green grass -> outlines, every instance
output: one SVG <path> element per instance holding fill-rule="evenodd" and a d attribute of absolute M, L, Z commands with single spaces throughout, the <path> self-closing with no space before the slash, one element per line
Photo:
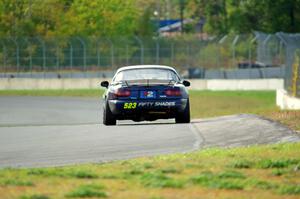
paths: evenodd
<path fill-rule="evenodd" d="M 279 189 L 279 193 L 283 194 L 294 195 L 300 195 L 300 186 L 299 184 L 297 185 L 289 185 L 283 186 Z"/>
<path fill-rule="evenodd" d="M 71 169 L 62 169 L 64 168 L 56 169 L 50 168 L 48 169 L 29 169 L 27 172 L 28 175 L 33 175 L 47 177 L 55 176 L 67 178 L 74 178 L 85 179 L 89 179 L 98 178 L 98 176 L 94 173 L 90 171 L 86 170 L 73 168 Z"/>
<path fill-rule="evenodd" d="M 297 161 L 297 159 L 285 159 L 273 160 L 267 159 L 263 160 L 258 163 L 259 167 L 264 168 L 262 169 L 277 168 L 285 168 L 290 166 L 291 165 L 295 165 L 300 164 L 300 157 Z"/>
<path fill-rule="evenodd" d="M 0 169 L 0 198 L 26 198 L 30 199 L 47 198 L 101 198 L 105 197 L 114 198 L 196 198 L 200 195 L 204 198 L 240 198 L 300 198 L 300 174 L 299 170 L 300 160 L 300 143 L 279 144 L 245 147 L 228 149 L 218 148 L 206 149 L 191 153 L 167 155 L 129 160 L 102 164 L 89 164 L 50 168 L 11 169 L 13 168 Z M 79 175 L 75 173 L 84 173 Z"/>
<path fill-rule="evenodd" d="M 192 116 L 194 118 L 201 118 L 218 116 L 234 114 L 248 113 L 252 113 L 256 114 L 273 110 L 277 110 L 275 103 L 275 92 L 271 91 L 191 91 L 190 94 L 191 98 Z"/>
<path fill-rule="evenodd" d="M 51 198 L 45 195 L 35 194 L 32 195 L 24 195 L 20 196 L 20 199 L 49 199 Z"/>
<path fill-rule="evenodd" d="M 236 160 L 229 165 L 229 167 L 231 167 L 241 169 L 247 169 L 252 167 L 253 165 L 253 163 L 247 160 L 239 159 L 237 160 Z"/>
<path fill-rule="evenodd" d="M 27 181 L 16 179 L 5 179 L 1 181 L 0 182 L 0 186 L 34 186 L 34 183 L 31 181 Z"/>
<path fill-rule="evenodd" d="M 102 96 L 102 95 L 104 91 L 103 89 L 68 89 L 64 90 L 47 89 L 43 90 L 0 90 L 0 96 L 61 96 L 80 97 L 97 97 Z"/>
<path fill-rule="evenodd" d="M 101 198 L 105 198 L 108 196 L 106 192 L 104 190 L 104 186 L 96 184 L 88 184 L 86 185 L 81 185 L 70 192 L 66 194 L 66 197 L 73 198 L 90 198 L 94 197 Z"/>
<path fill-rule="evenodd" d="M 204 171 L 198 175 L 191 178 L 192 183 L 198 185 L 204 186 L 209 188 L 222 189 L 236 189 L 241 190 L 239 189 L 244 189 L 244 186 L 243 181 L 239 180 L 241 178 L 245 178 L 244 174 L 241 173 L 237 171 L 225 171 L 219 174 L 215 174 L 209 171 Z"/>
<path fill-rule="evenodd" d="M 276 169 L 291 167 L 289 166 L 294 166 L 300 164 L 300 158 L 296 159 L 297 158 L 284 158 L 278 159 L 273 157 L 273 159 L 263 159 L 259 161 L 255 162 L 247 160 L 236 160 L 228 165 L 228 167 L 244 169 L 254 168 L 267 169 L 278 168 Z"/>
<path fill-rule="evenodd" d="M 143 174 L 140 178 L 141 183 L 146 187 L 157 188 L 181 188 L 185 185 L 184 184 L 182 181 L 178 180 L 175 179 L 160 172 L 161 171 L 156 171 L 154 172 L 150 172 Z"/>

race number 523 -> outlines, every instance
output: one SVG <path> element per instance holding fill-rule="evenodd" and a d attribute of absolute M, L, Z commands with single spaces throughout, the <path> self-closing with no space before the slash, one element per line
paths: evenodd
<path fill-rule="evenodd" d="M 135 102 L 131 103 L 124 103 L 124 109 L 135 109 L 137 105 L 137 103 Z"/>

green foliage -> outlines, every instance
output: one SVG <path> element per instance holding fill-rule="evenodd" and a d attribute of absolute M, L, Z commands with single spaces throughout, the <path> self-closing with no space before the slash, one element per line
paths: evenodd
<path fill-rule="evenodd" d="M 0 35 L 7 36 L 45 36 L 49 36 L 53 35 L 57 28 L 59 28 L 61 23 L 65 9 L 65 1 L 55 0 L 34 1 L 22 0 L 2 0 L 0 3 L 0 24 L 1 28 Z"/>
<path fill-rule="evenodd" d="M 67 194 L 66 193 L 66 197 L 77 198 L 87 198 L 96 197 L 105 198 L 108 196 L 106 192 L 102 190 L 105 188 L 101 185 L 95 184 L 88 184 L 86 185 L 82 185 L 78 187 L 74 190 Z"/>
<path fill-rule="evenodd" d="M 232 163 L 231 163 L 230 167 L 234 168 L 243 169 L 247 169 L 252 167 L 253 165 L 253 163 L 247 160 L 243 160 L 239 159 L 237 160 L 236 160 Z"/>
<path fill-rule="evenodd" d="M 158 11 L 160 19 L 178 19 L 180 11 L 180 2 L 184 2 L 184 18 L 192 18 L 196 20 L 191 24 L 186 24 L 185 32 L 192 33 L 195 31 L 195 26 L 201 18 L 206 20 L 204 31 L 206 32 L 220 35 L 231 32 L 240 33 L 248 33 L 253 30 L 258 30 L 268 32 L 276 32 L 280 31 L 291 32 L 300 32 L 300 0 L 253 0 L 249 1 L 239 0 L 195 0 L 175 1 L 149 0 L 145 1 L 141 0 L 91 0 L 87 1 L 79 0 L 45 0 L 41 1 L 21 0 L 0 0 L 0 36 L 51 36 L 56 35 L 71 36 L 75 35 L 88 36 L 106 36 L 127 35 L 154 36 L 156 27 L 153 21 L 155 17 L 153 14 L 154 10 Z"/>
<path fill-rule="evenodd" d="M 144 173 L 144 170 L 140 168 L 134 168 L 126 172 L 125 173 L 125 177 L 133 176 L 138 175 L 140 175 Z"/>
<path fill-rule="evenodd" d="M 263 160 L 258 163 L 258 167 L 261 168 L 265 169 L 272 168 L 285 168 L 291 165 L 297 164 L 299 161 L 295 159 L 289 159 L 279 160 L 275 160 L 265 159 L 267 160 Z"/>
<path fill-rule="evenodd" d="M 281 176 L 287 173 L 288 173 L 288 171 L 281 169 L 275 169 L 273 170 L 272 171 L 272 175 L 277 176 Z"/>
<path fill-rule="evenodd" d="M 300 185 L 286 185 L 282 186 L 279 190 L 279 193 L 283 194 L 292 195 L 299 195 L 300 193 Z"/>
<path fill-rule="evenodd" d="M 54 169 L 48 168 L 50 169 L 30 169 L 27 171 L 27 175 L 34 175 L 48 177 L 54 176 L 59 177 L 70 178 L 89 179 L 94 179 L 99 177 L 94 173 L 90 171 L 82 169 L 78 170 L 79 169 Z"/>
<path fill-rule="evenodd" d="M 136 5 L 135 1 L 131 0 L 100 0 L 102 1 L 94 0 L 88 1 L 76 0 L 72 1 L 50 0 L 37 1 L 21 0 L 2 0 L 0 3 L 0 26 L 1 24 L 0 36 L 50 36 L 57 35 L 70 36 L 74 35 L 97 36 L 132 35 L 137 28 L 137 22 L 140 14 L 139 9 Z"/>
<path fill-rule="evenodd" d="M 238 179 L 246 177 L 241 173 L 235 171 L 225 172 L 219 174 L 215 174 L 209 171 L 205 171 L 200 174 L 191 178 L 191 183 L 211 188 L 220 189 L 238 189 L 236 190 L 244 189 L 244 186 L 243 182 Z"/>
<path fill-rule="evenodd" d="M 34 194 L 32 195 L 23 195 L 19 198 L 22 199 L 49 199 L 51 198 L 45 195 L 39 194 Z"/>
<path fill-rule="evenodd" d="M 248 183 L 249 184 L 257 188 L 265 190 L 274 189 L 278 188 L 278 184 L 277 186 L 276 184 L 265 181 L 257 180 L 253 180 Z"/>
<path fill-rule="evenodd" d="M 147 162 L 143 164 L 144 169 L 150 169 L 155 167 L 151 164 L 151 163 Z"/>
<path fill-rule="evenodd" d="M 218 174 L 218 177 L 222 179 L 223 178 L 238 178 L 243 179 L 247 177 L 243 176 L 245 175 L 241 173 L 236 171 L 223 171 L 225 172 L 220 172 L 222 173 Z"/>
<path fill-rule="evenodd" d="M 69 11 L 64 19 L 63 28 L 62 26 L 61 34 L 70 35 L 88 35 L 105 36 L 126 35 L 131 34 L 134 32 L 138 15 L 137 11 L 134 7 L 134 1 L 132 0 L 122 1 L 124 0 L 113 0 L 91 1 L 74 0 L 74 1 Z"/>
<path fill-rule="evenodd" d="M 162 173 L 167 174 L 172 174 L 181 173 L 181 170 L 177 169 L 179 168 L 170 167 L 166 167 L 168 168 L 164 168 L 160 170 Z"/>
<path fill-rule="evenodd" d="M 172 178 L 160 172 L 156 171 L 157 172 L 149 172 L 142 175 L 140 179 L 141 179 L 142 184 L 146 187 L 161 188 L 183 188 L 184 184 L 183 182 Z"/>
<path fill-rule="evenodd" d="M 147 7 L 144 12 L 138 21 L 137 28 L 136 32 L 137 32 L 138 35 L 144 37 L 148 36 L 152 36 L 155 31 L 156 30 L 155 25 L 151 20 L 152 11 L 151 7 Z"/>
<path fill-rule="evenodd" d="M 241 33 L 248 33 L 253 30 L 258 30 L 268 32 L 277 32 L 281 31 L 288 32 L 300 32 L 300 24 L 296 22 L 300 21 L 300 0 L 267 0 L 263 1 L 257 0 L 246 1 L 242 0 L 218 0 L 214 1 L 204 0 L 189 0 L 188 3 L 190 10 L 189 16 L 193 16 L 198 19 L 202 17 L 206 18 L 205 30 L 210 33 L 221 34 L 230 32 Z"/>
<path fill-rule="evenodd" d="M 32 181 L 28 181 L 16 179 L 7 179 L 5 180 L 1 180 L 0 182 L 0 186 L 34 186 L 34 183 Z"/>
<path fill-rule="evenodd" d="M 241 159 L 238 159 L 229 164 L 228 166 L 232 168 L 244 169 L 247 168 L 247 169 L 252 168 L 267 169 L 276 168 L 277 170 L 272 171 L 273 175 L 279 176 L 287 172 L 283 170 L 279 170 L 279 169 L 286 168 L 293 165 L 298 164 L 299 160 L 295 159 L 284 159 L 276 160 L 266 159 L 260 160 L 255 162 Z"/>

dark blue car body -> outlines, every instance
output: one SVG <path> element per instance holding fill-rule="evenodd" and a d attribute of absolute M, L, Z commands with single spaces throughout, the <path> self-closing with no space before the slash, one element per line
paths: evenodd
<path fill-rule="evenodd" d="M 189 82 L 181 80 L 175 69 L 165 66 L 131 66 L 121 68 L 118 70 L 115 76 L 120 72 L 126 70 L 150 69 L 155 71 L 155 69 L 160 70 L 169 70 L 177 76 L 174 80 L 144 79 L 125 81 L 115 81 L 115 77 L 114 77 L 110 85 L 106 80 L 100 84 L 107 89 L 104 95 L 103 123 L 106 125 L 115 125 L 117 120 L 148 121 L 153 121 L 159 119 L 164 119 L 175 118 L 176 123 L 186 123 L 190 122 L 189 94 L 185 86 L 189 86 Z"/>

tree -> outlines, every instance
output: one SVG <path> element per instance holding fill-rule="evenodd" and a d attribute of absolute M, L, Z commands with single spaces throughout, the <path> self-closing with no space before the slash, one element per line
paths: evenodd
<path fill-rule="evenodd" d="M 134 0 L 128 0 L 125 1 L 121 0 L 104 0 L 98 1 L 94 0 L 90 1 L 82 0 L 74 0 L 74 1 L 70 9 L 66 14 L 64 18 L 62 28 L 57 32 L 61 35 L 73 35 L 92 36 L 90 35 L 99 36 L 112 36 L 129 35 L 133 34 L 136 28 L 137 21 L 138 17 L 138 13 L 134 6 Z"/>
<path fill-rule="evenodd" d="M 65 4 L 67 0 L 63 1 L 57 0 L 46 0 L 42 1 L 26 0 L 0 0 L 0 27 L 1 25 L 0 35 L 5 36 L 45 36 L 53 34 L 56 30 L 60 24 L 60 20 L 65 10 Z"/>

